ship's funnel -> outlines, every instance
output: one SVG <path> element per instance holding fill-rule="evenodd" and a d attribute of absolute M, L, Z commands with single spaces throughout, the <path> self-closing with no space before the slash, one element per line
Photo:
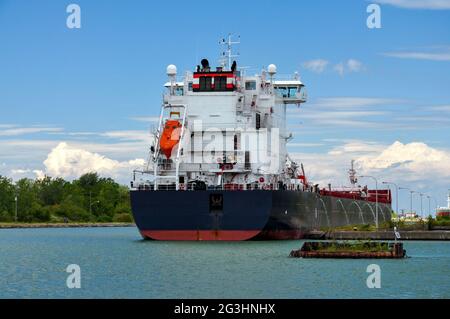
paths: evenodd
<path fill-rule="evenodd" d="M 201 62 L 202 67 L 202 71 L 207 72 L 209 72 L 210 68 L 209 61 L 206 59 L 202 59 Z"/>

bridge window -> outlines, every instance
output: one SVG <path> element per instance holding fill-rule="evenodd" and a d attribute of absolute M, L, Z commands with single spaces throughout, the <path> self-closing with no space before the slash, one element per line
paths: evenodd
<path fill-rule="evenodd" d="M 215 77 L 214 80 L 214 87 L 215 91 L 226 91 L 227 78 L 225 77 Z"/>
<path fill-rule="evenodd" d="M 295 97 L 298 92 L 298 87 L 289 87 L 288 90 L 288 97 Z"/>
<path fill-rule="evenodd" d="M 285 98 L 289 97 L 288 96 L 288 89 L 285 87 L 276 87 L 275 89 L 278 96 Z"/>
<path fill-rule="evenodd" d="M 212 87 L 212 78 L 210 77 L 200 77 L 199 81 L 200 87 L 200 91 L 211 91 Z"/>
<path fill-rule="evenodd" d="M 174 90 L 174 94 L 177 96 L 183 96 L 184 92 L 184 88 L 182 87 L 176 86 Z"/>
<path fill-rule="evenodd" d="M 245 90 L 256 90 L 256 81 L 247 81 L 245 84 Z"/>

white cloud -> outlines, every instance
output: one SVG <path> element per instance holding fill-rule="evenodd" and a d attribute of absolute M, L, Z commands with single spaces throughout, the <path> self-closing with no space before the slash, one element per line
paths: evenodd
<path fill-rule="evenodd" d="M 316 73 L 322 73 L 326 68 L 329 63 L 327 60 L 321 59 L 317 59 L 313 60 L 307 61 L 302 64 L 302 67 Z"/>
<path fill-rule="evenodd" d="M 142 122 L 147 122 L 152 123 L 159 122 L 159 116 L 138 116 L 136 117 L 131 117 L 130 119 L 135 121 Z"/>
<path fill-rule="evenodd" d="M 441 105 L 439 106 L 434 106 L 430 107 L 431 110 L 441 112 L 450 112 L 450 105 Z"/>
<path fill-rule="evenodd" d="M 335 111 L 323 112 L 311 110 L 305 110 L 302 112 L 297 112 L 290 115 L 290 118 L 294 118 L 297 117 L 307 119 L 314 119 L 318 120 L 325 119 L 341 119 L 358 118 L 370 116 L 370 117 L 380 115 L 386 115 L 386 111 L 358 111 L 360 110 L 352 111 Z"/>
<path fill-rule="evenodd" d="M 126 131 L 110 131 L 102 133 L 101 135 L 106 137 L 120 139 L 118 140 L 134 141 L 132 140 L 141 141 L 145 141 L 149 143 L 151 142 L 152 136 L 149 132 L 140 130 L 130 130 Z"/>
<path fill-rule="evenodd" d="M 363 63 L 355 59 L 350 59 L 344 62 L 341 62 L 335 65 L 333 69 L 340 75 L 342 76 L 347 73 L 355 73 L 363 71 L 364 69 Z"/>
<path fill-rule="evenodd" d="M 434 176 L 436 180 L 446 177 L 450 177 L 450 152 L 433 148 L 422 142 L 416 142 L 405 144 L 397 141 L 385 149 L 376 156 L 364 156 L 358 159 L 358 161 L 362 168 L 367 171 L 390 171 L 401 174 L 403 179 L 410 180 L 418 180 Z"/>
<path fill-rule="evenodd" d="M 297 109 L 288 109 L 288 125 L 296 124 L 300 120 L 305 120 L 307 124 L 311 124 L 310 130 L 316 128 L 320 125 L 328 128 L 338 126 L 343 126 L 347 128 L 358 128 L 379 127 L 385 129 L 389 123 L 386 123 L 386 116 L 393 114 L 393 111 L 386 109 L 387 106 L 398 105 L 400 100 L 377 98 L 345 97 L 332 97 L 330 98 L 321 98 L 317 99 L 303 108 Z M 396 128 L 400 127 L 396 122 Z"/>
<path fill-rule="evenodd" d="M 46 175 L 42 170 L 33 170 L 33 172 L 35 175 L 37 179 L 44 179 Z"/>
<path fill-rule="evenodd" d="M 29 169 L 12 169 L 11 172 L 14 175 L 27 174 L 31 172 Z"/>
<path fill-rule="evenodd" d="M 432 52 L 387 52 L 382 54 L 382 55 L 390 57 L 405 59 L 417 59 L 421 60 L 440 61 L 450 61 L 450 52 L 438 52 L 440 53 Z"/>
<path fill-rule="evenodd" d="M 342 76 L 343 76 L 345 71 L 345 67 L 343 63 L 341 61 L 339 64 L 335 65 L 333 69 L 339 74 Z"/>
<path fill-rule="evenodd" d="M 376 0 L 374 1 L 380 4 L 385 4 L 392 5 L 398 7 L 412 9 L 436 9 L 434 10 L 450 9 L 450 0 Z"/>
<path fill-rule="evenodd" d="M 406 102 L 404 100 L 396 99 L 377 98 L 367 97 L 330 97 L 328 98 L 319 98 L 311 104 L 312 108 L 316 107 L 320 107 L 339 108 L 339 109 L 348 108 L 352 109 L 357 108 L 374 106 L 385 105 L 394 105 Z"/>
<path fill-rule="evenodd" d="M 354 59 L 349 59 L 347 62 L 347 67 L 350 72 L 360 72 L 362 70 L 363 66 L 362 62 L 359 61 Z"/>
<path fill-rule="evenodd" d="M 318 147 L 326 145 L 322 143 L 293 143 L 291 142 L 287 144 L 289 148 L 302 147 L 302 148 L 311 147 Z"/>
<path fill-rule="evenodd" d="M 70 146 L 66 143 L 62 142 L 55 147 L 48 155 L 46 160 L 44 162 L 45 169 L 44 173 L 51 176 L 69 178 L 75 178 L 90 172 L 96 172 L 102 175 L 104 175 L 116 177 L 125 174 L 130 175 L 133 168 L 142 167 L 145 162 L 143 159 L 139 159 L 121 162 L 108 158 L 97 153 L 93 153 L 82 149 Z M 42 171 L 38 173 L 42 175 Z"/>
<path fill-rule="evenodd" d="M 339 62 L 338 64 L 334 65 L 333 70 L 342 76 L 347 73 L 354 73 L 363 71 L 364 69 L 363 63 L 355 59 L 349 59 L 343 62 Z M 308 61 L 302 63 L 302 67 L 316 73 L 321 73 L 325 71 L 330 62 L 328 60 L 320 59 L 317 59 Z"/>
<path fill-rule="evenodd" d="M 0 136 L 15 136 L 28 134 L 43 133 L 47 133 L 62 132 L 63 130 L 62 128 L 48 127 L 15 127 L 13 128 L 8 128 L 1 130 L 0 131 Z"/>

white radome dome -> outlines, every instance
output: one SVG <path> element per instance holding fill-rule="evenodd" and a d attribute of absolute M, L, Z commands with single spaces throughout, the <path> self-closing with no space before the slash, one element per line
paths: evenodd
<path fill-rule="evenodd" d="M 172 64 L 167 66 L 167 75 L 170 76 L 175 76 L 177 73 L 177 67 L 174 65 Z"/>
<path fill-rule="evenodd" d="M 267 69 L 269 74 L 270 75 L 272 76 L 276 74 L 277 72 L 277 68 L 275 64 L 270 64 Z"/>

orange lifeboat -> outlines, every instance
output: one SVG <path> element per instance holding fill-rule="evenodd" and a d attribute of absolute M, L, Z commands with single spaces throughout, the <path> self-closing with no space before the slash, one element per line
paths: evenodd
<path fill-rule="evenodd" d="M 182 124 L 177 120 L 167 120 L 160 140 L 160 149 L 165 155 L 167 159 L 170 159 L 173 149 L 179 142 L 181 134 L 181 130 Z"/>

